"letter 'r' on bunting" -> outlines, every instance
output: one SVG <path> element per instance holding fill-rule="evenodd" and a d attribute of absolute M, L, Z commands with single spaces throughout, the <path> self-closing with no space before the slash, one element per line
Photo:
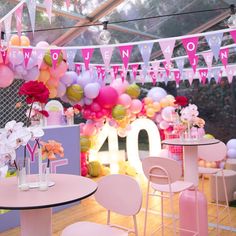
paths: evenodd
<path fill-rule="evenodd" d="M 88 70 L 89 70 L 89 64 L 93 54 L 94 50 L 94 48 L 85 48 L 87 49 L 83 49 L 81 50 L 85 65 L 85 69 Z"/>
<path fill-rule="evenodd" d="M 119 46 L 120 53 L 124 66 L 124 67 L 127 71 L 129 61 L 131 54 L 133 46 L 131 45 L 126 45 L 122 46 Z"/>

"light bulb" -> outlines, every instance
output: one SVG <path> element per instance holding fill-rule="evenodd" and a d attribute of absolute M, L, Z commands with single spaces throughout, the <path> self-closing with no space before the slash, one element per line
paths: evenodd
<path fill-rule="evenodd" d="M 100 44 L 101 43 L 104 44 L 108 44 L 111 38 L 111 35 L 109 31 L 105 29 L 104 29 L 100 32 L 98 40 Z"/>
<path fill-rule="evenodd" d="M 231 15 L 227 22 L 229 28 L 236 28 L 236 14 L 232 14 L 234 15 Z"/>

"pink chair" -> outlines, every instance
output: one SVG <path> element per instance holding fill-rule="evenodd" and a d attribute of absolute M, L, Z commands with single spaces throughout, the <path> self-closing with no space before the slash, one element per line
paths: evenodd
<path fill-rule="evenodd" d="M 220 220 L 220 216 L 226 209 L 230 224 L 231 226 L 231 219 L 228 201 L 228 198 L 226 186 L 224 173 L 223 169 L 217 168 L 216 168 L 199 167 L 199 174 L 202 175 L 202 190 L 204 190 L 204 177 L 207 175 L 215 175 L 215 179 L 216 179 L 215 183 L 216 199 L 216 208 L 217 214 L 213 217 L 216 218 L 217 230 L 217 235 L 219 231 L 219 224 L 225 217 L 221 219 Z M 198 157 L 206 161 L 210 162 L 221 161 L 226 157 L 227 149 L 226 145 L 222 142 L 219 142 L 219 143 L 211 145 L 203 146 L 198 146 Z M 223 185 L 223 189 L 226 201 L 226 205 L 219 204 L 218 183 L 217 179 L 218 179 L 219 174 L 221 174 Z M 221 206 L 222 210 L 219 210 Z"/>
<path fill-rule="evenodd" d="M 104 177 L 98 181 L 98 189 L 95 194 L 95 198 L 98 203 L 108 210 L 107 225 L 105 225 L 89 222 L 78 222 L 71 225 L 65 228 L 60 236 L 90 236 L 94 235 L 105 236 L 128 236 L 128 233 L 133 233 L 138 236 L 137 224 L 136 217 L 137 213 L 140 211 L 142 203 L 142 193 L 138 183 L 132 178 L 128 176 L 116 174 L 117 175 L 109 175 Z M 110 224 L 110 211 L 126 216 L 133 216 L 134 225 L 134 229 L 129 229 L 118 225 Z"/>
<path fill-rule="evenodd" d="M 176 235 L 177 230 L 176 221 L 174 213 L 174 209 L 173 194 L 175 193 L 179 193 L 185 190 L 194 188 L 194 184 L 190 182 L 178 180 L 181 178 L 182 171 L 181 167 L 178 162 L 172 159 L 167 158 L 155 157 L 147 157 L 142 161 L 142 165 L 144 173 L 148 180 L 148 184 L 146 198 L 145 220 L 144 225 L 144 236 L 146 236 L 147 218 L 149 199 L 150 196 L 156 196 L 161 197 L 161 223 L 162 235 L 164 235 L 164 228 L 168 226 L 164 226 L 164 219 L 163 198 L 169 198 L 170 202 L 172 219 L 172 225 L 173 235 Z M 181 230 L 192 233 L 197 236 L 198 232 L 194 232 L 189 230 L 180 228 Z M 197 215 L 196 222 L 198 219 L 198 215 L 197 200 L 196 203 L 196 209 Z M 150 184 L 154 192 L 155 193 L 150 193 Z M 197 199 L 197 193 L 196 196 L 196 201 Z"/>

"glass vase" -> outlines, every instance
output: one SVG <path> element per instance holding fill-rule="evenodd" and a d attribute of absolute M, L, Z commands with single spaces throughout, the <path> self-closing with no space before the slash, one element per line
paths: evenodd
<path fill-rule="evenodd" d="M 50 172 L 49 167 L 46 167 L 41 176 L 39 184 L 39 190 L 42 191 L 47 191 L 49 186 L 49 176 Z"/>
<path fill-rule="evenodd" d="M 74 116 L 67 116 L 67 125 L 74 125 Z"/>
<path fill-rule="evenodd" d="M 28 158 L 25 158 L 25 159 L 17 161 L 17 180 L 18 188 L 22 191 L 28 191 L 30 189 L 29 184 L 28 176 L 30 173 L 30 169 L 29 171 L 30 165 Z"/>

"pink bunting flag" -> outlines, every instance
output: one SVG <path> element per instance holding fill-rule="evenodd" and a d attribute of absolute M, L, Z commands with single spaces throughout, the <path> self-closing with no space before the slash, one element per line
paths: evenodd
<path fill-rule="evenodd" d="M 84 58 L 85 68 L 87 70 L 89 70 L 89 64 L 93 54 L 94 50 L 94 48 L 86 48 L 81 50 L 82 52 L 83 60 Z"/>
<path fill-rule="evenodd" d="M 228 60 L 229 48 L 223 48 L 225 49 L 221 49 L 219 54 L 220 56 L 220 58 L 222 62 L 223 66 L 224 64 L 225 69 L 228 64 Z"/>
<path fill-rule="evenodd" d="M 106 77 L 106 71 L 104 67 L 101 68 L 101 73 L 102 81 L 104 81 Z"/>
<path fill-rule="evenodd" d="M 32 48 L 23 48 L 24 62 L 25 68 L 27 68 L 28 62 L 31 56 L 32 52 Z"/>
<path fill-rule="evenodd" d="M 223 71 L 221 69 L 218 76 L 218 80 L 217 83 L 220 83 L 222 78 Z"/>
<path fill-rule="evenodd" d="M 167 77 L 169 77 L 170 73 L 170 64 L 166 64 L 168 63 L 165 61 L 161 62 L 163 63 L 166 73 Z"/>
<path fill-rule="evenodd" d="M 36 0 L 28 0 L 26 1 L 27 5 L 29 14 L 31 23 L 31 25 L 33 33 L 34 33 L 35 27 L 36 10 Z"/>
<path fill-rule="evenodd" d="M 123 45 L 125 46 L 120 46 L 119 48 L 121 57 L 124 65 L 124 67 L 127 71 L 128 65 L 128 64 L 131 54 L 133 46 L 131 45 Z"/>
<path fill-rule="evenodd" d="M 8 48 L 5 48 L 1 47 L 1 51 L 0 49 L 2 58 L 4 64 L 6 64 L 6 60 L 8 52 Z"/>
<path fill-rule="evenodd" d="M 231 83 L 232 83 L 233 77 L 236 71 L 236 66 L 231 66 L 229 67 L 230 66 L 226 67 L 226 71 L 225 69 L 228 78 L 228 82 Z"/>
<path fill-rule="evenodd" d="M 174 70 L 174 78 L 176 82 L 177 85 L 179 85 L 180 81 L 180 71 L 178 70 Z"/>
<path fill-rule="evenodd" d="M 162 52 L 167 63 L 168 64 L 169 64 L 171 63 L 171 59 L 173 52 L 175 44 L 175 39 L 171 39 L 167 40 L 164 40 L 159 42 Z"/>
<path fill-rule="evenodd" d="M 155 86 L 157 81 L 157 77 L 155 72 L 154 72 L 152 69 L 149 73 L 151 77 L 153 84 L 153 86 Z"/>
<path fill-rule="evenodd" d="M 50 49 L 50 53 L 52 61 L 53 68 L 55 69 L 58 61 L 59 56 L 61 52 L 61 49 Z"/>
<path fill-rule="evenodd" d="M 23 7 L 24 5 L 22 4 L 21 6 L 16 9 L 15 14 L 16 23 L 16 27 L 18 34 L 19 38 L 21 36 L 22 26 L 22 17 Z"/>
<path fill-rule="evenodd" d="M 236 44 L 236 30 L 230 32 L 231 36 Z"/>
<path fill-rule="evenodd" d="M 207 51 L 209 52 L 203 52 L 202 55 L 204 59 L 206 64 L 207 64 L 208 70 L 211 70 L 212 66 L 213 56 L 213 52 L 211 51 Z"/>
<path fill-rule="evenodd" d="M 152 67 L 154 71 L 158 72 L 158 71 L 160 65 L 160 61 L 155 61 L 151 62 Z"/>
<path fill-rule="evenodd" d="M 5 32 L 6 36 L 6 41 L 9 42 L 11 35 L 11 26 L 12 18 L 12 14 L 10 14 L 4 21 Z"/>
<path fill-rule="evenodd" d="M 127 71 L 124 67 L 120 72 L 120 77 L 121 75 L 122 82 L 124 82 L 127 76 Z"/>
<path fill-rule="evenodd" d="M 35 52 L 37 58 L 37 62 L 38 68 L 40 68 L 43 61 L 44 56 L 46 51 L 46 49 L 41 49 L 37 48 L 36 47 Z"/>
<path fill-rule="evenodd" d="M 113 71 L 114 75 L 115 80 L 116 79 L 118 72 L 118 71 L 120 67 L 121 66 L 112 66 Z"/>
<path fill-rule="evenodd" d="M 133 79 L 136 80 L 137 73 L 139 65 L 140 64 L 135 64 L 131 65 L 133 75 Z"/>
<path fill-rule="evenodd" d="M 114 48 L 112 47 L 104 47 L 100 48 L 100 49 L 104 63 L 106 69 L 109 69 L 111 59 L 113 51 Z"/>
<path fill-rule="evenodd" d="M 196 73 L 196 69 L 198 64 L 198 59 L 200 58 L 196 55 L 195 55 L 190 62 L 191 65 L 193 69 L 193 72 Z"/>
<path fill-rule="evenodd" d="M 200 69 L 198 70 L 201 80 L 202 84 L 205 84 L 206 82 L 207 77 L 208 73 L 208 69 Z"/>
<path fill-rule="evenodd" d="M 80 75 L 81 69 L 81 64 L 77 64 L 76 62 L 75 67 L 75 72 L 79 75 Z"/>
<path fill-rule="evenodd" d="M 68 10 L 70 6 L 70 0 L 66 0 L 66 5 Z"/>
<path fill-rule="evenodd" d="M 48 17 L 50 24 L 51 24 L 52 10 L 52 0 L 44 0 L 44 3 Z"/>
<path fill-rule="evenodd" d="M 98 75 L 98 79 L 102 78 L 102 66 L 96 66 L 97 73 Z"/>
<path fill-rule="evenodd" d="M 189 58 L 190 64 L 192 64 L 191 61 L 192 63 L 195 57 L 196 52 L 198 43 L 198 39 L 200 38 L 196 37 L 190 37 L 192 38 L 188 38 L 182 39 L 182 42 L 185 49 Z"/>
<path fill-rule="evenodd" d="M 194 74 L 195 74 L 193 70 L 189 70 L 185 72 L 186 74 L 185 73 L 187 80 L 188 78 L 190 84 L 191 86 L 194 78 Z"/>

